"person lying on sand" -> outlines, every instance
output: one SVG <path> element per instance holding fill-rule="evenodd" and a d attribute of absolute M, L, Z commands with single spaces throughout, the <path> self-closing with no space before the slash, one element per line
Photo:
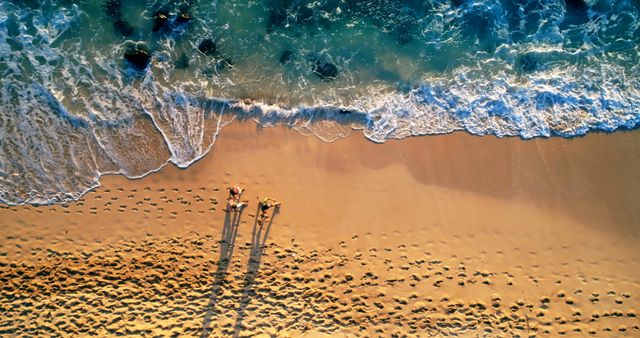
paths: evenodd
<path fill-rule="evenodd" d="M 248 203 L 247 201 L 240 202 L 237 200 L 230 197 L 230 198 L 227 199 L 227 211 L 240 211 L 245 207 L 249 204 Z"/>
<path fill-rule="evenodd" d="M 227 199 L 227 211 L 241 211 L 244 206 L 245 208 L 248 204 L 248 201 L 241 202 L 240 199 L 241 196 L 244 191 L 245 190 L 237 184 L 231 187 L 228 187 L 229 191 L 229 196 Z"/>
<path fill-rule="evenodd" d="M 268 218 L 268 210 L 272 207 L 279 206 L 282 204 L 276 200 L 272 198 L 267 197 L 260 201 L 260 205 L 259 206 L 261 214 L 261 218 Z"/>
<path fill-rule="evenodd" d="M 230 197 L 234 199 L 235 200 L 239 200 L 239 199 L 241 195 L 244 191 L 246 189 L 241 188 L 238 184 L 235 185 L 231 187 L 228 187 Z"/>

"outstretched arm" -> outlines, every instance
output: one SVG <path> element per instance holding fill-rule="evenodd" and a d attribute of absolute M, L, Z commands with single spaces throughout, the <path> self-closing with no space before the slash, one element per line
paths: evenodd
<path fill-rule="evenodd" d="M 275 199 L 268 197 L 267 197 L 261 201 L 274 205 L 279 205 L 282 204 Z"/>

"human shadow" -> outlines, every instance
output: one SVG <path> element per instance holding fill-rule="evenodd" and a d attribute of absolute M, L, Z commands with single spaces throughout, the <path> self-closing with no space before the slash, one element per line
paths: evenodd
<path fill-rule="evenodd" d="M 244 279 L 242 293 L 242 298 L 239 303 L 236 320 L 234 327 L 233 337 L 238 337 L 243 327 L 242 323 L 246 315 L 246 309 L 252 297 L 256 293 L 252 289 L 259 270 L 262 256 L 271 227 L 274 220 L 279 211 L 279 206 L 275 206 L 271 217 L 268 222 L 259 222 L 260 213 L 260 204 L 257 210 L 252 232 L 252 239 L 248 264 Z"/>
<path fill-rule="evenodd" d="M 220 295 L 222 293 L 226 275 L 231 261 L 243 209 L 235 212 L 231 211 L 227 211 L 225 216 L 224 225 L 220 242 L 220 255 L 211 293 L 207 307 L 207 311 L 204 318 L 202 330 L 200 338 L 209 337 L 211 328 L 211 323 L 215 314 L 215 306 Z"/>

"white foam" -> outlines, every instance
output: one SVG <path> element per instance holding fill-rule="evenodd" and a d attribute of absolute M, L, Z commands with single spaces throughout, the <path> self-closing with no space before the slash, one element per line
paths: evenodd
<path fill-rule="evenodd" d="M 0 134 L 13 136 L 0 145 L 0 201 L 7 203 L 58 203 L 79 198 L 85 192 L 98 186 L 101 174 L 121 174 L 137 179 L 171 162 L 184 169 L 210 152 L 222 128 L 235 118 L 252 119 L 263 126 L 284 125 L 331 143 L 360 130 L 372 142 L 462 131 L 478 135 L 515 136 L 525 138 L 558 136 L 571 137 L 594 131 L 612 132 L 621 128 L 635 129 L 640 122 L 640 59 L 638 9 L 628 1 L 603 0 L 589 5 L 588 21 L 579 27 L 561 28 L 567 14 L 563 1 L 529 1 L 518 11 L 520 25 L 513 28 L 501 1 L 466 1 L 460 8 L 453 8 L 449 1 L 433 1 L 435 14 L 416 21 L 417 39 L 395 50 L 393 38 L 370 27 L 362 28 L 353 20 L 349 24 L 363 40 L 377 39 L 374 43 L 356 44 L 349 30 L 322 31 L 296 39 L 297 59 L 290 65 L 277 64 L 279 49 L 294 43 L 290 35 L 273 33 L 260 40 L 251 29 L 259 31 L 265 23 L 243 20 L 244 11 L 225 12 L 223 7 L 206 3 L 208 16 L 170 34 L 155 35 L 138 27 L 131 41 L 120 40 L 97 13 L 88 13 L 74 5 L 38 10 L 19 8 L 10 2 L 0 2 L 0 69 L 3 73 L 0 107 Z M 235 68 L 219 71 L 217 61 L 196 51 L 198 40 L 220 33 L 221 50 L 236 48 L 240 59 Z M 128 44 L 145 39 L 153 51 L 152 65 L 142 72 L 123 66 L 122 55 Z M 322 81 L 309 72 L 309 56 L 319 54 L 338 65 L 340 76 L 332 82 Z M 474 40 L 462 35 L 468 14 L 486 19 L 488 36 L 476 36 Z M 190 53 L 190 69 L 177 70 L 173 62 L 183 52 Z M 330 12 L 329 21 L 338 26 L 343 10 Z M 10 37 L 8 24 L 17 19 L 18 35 Z M 377 81 L 378 73 L 392 74 L 390 82 Z M 103 44 L 93 43 L 94 33 L 82 25 L 89 24 Z M 442 68 L 440 59 L 451 59 L 450 68 Z M 102 11 L 102 3 L 90 4 L 89 9 Z M 145 24 L 148 18 L 141 17 L 131 24 Z M 512 29 L 523 37 L 514 42 Z M 228 15 L 230 22 L 217 22 Z"/>

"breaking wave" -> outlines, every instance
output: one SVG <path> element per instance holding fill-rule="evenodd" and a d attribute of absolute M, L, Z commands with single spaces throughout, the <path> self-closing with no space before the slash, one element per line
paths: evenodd
<path fill-rule="evenodd" d="M 86 2 L 18 0 L 0 2 L 0 136 L 0 202 L 45 204 L 72 201 L 99 184 L 100 175 L 116 173 L 139 178 L 172 162 L 184 168 L 208 153 L 221 129 L 235 119 L 252 119 L 263 126 L 286 125 L 331 143 L 359 129 L 371 141 L 464 131 L 477 135 L 516 136 L 524 138 L 583 135 L 593 130 L 609 132 L 638 127 L 640 120 L 640 4 L 630 0 L 460 0 L 402 1 L 362 0 L 350 1 L 326 0 L 181 1 Z M 140 59 L 124 59 L 128 53 Z"/>

